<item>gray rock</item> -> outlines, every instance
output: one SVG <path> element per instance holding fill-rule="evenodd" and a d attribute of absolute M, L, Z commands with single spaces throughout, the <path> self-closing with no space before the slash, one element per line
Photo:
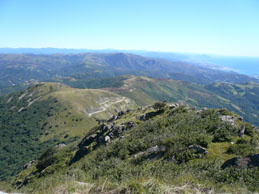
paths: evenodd
<path fill-rule="evenodd" d="M 199 110 L 196 111 L 197 114 L 199 114 L 209 109 L 205 107 L 206 108 L 203 108 Z"/>
<path fill-rule="evenodd" d="M 240 137 L 243 138 L 245 133 L 245 128 L 246 130 L 245 126 L 241 126 L 241 128 L 239 134 Z"/>
<path fill-rule="evenodd" d="M 242 168 L 246 168 L 259 167 L 259 154 L 252 154 L 254 155 L 250 155 L 242 157 L 235 157 L 226 161 L 221 167 L 223 169 L 230 167 Z"/>
<path fill-rule="evenodd" d="M 234 126 L 235 125 L 235 121 L 238 119 L 236 117 L 228 115 L 221 115 L 220 118 L 223 122 L 228 122 L 232 125 Z"/>
<path fill-rule="evenodd" d="M 254 127 L 255 131 L 259 132 L 259 128 L 258 127 Z"/>
<path fill-rule="evenodd" d="M 110 122 L 118 119 L 118 116 L 114 115 L 107 121 Z"/>
<path fill-rule="evenodd" d="M 23 166 L 23 169 L 27 169 L 32 166 L 33 163 L 34 165 L 35 161 L 36 160 L 31 160 L 33 161 L 30 161 Z"/>
<path fill-rule="evenodd" d="M 106 143 L 107 144 L 111 142 L 111 140 L 110 136 L 106 135 L 108 136 L 105 136 L 105 139 L 104 139 Z"/>
<path fill-rule="evenodd" d="M 61 149 L 65 147 L 67 145 L 63 143 L 60 144 L 56 145 L 55 144 L 54 148 L 59 149 Z"/>
<path fill-rule="evenodd" d="M 190 145 L 188 148 L 195 151 L 196 154 L 208 154 L 209 153 L 206 149 L 206 148 L 201 147 L 203 146 L 197 145 Z"/>
<path fill-rule="evenodd" d="M 157 145 L 153 147 L 147 149 L 146 151 L 142 152 L 139 153 L 134 155 L 135 158 L 140 157 L 146 157 L 153 154 L 159 154 L 161 152 L 165 151 L 165 147 L 163 146 L 159 146 Z"/>

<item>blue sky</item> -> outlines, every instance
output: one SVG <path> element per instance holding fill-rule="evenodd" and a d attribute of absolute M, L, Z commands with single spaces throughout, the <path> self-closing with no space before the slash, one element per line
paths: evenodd
<path fill-rule="evenodd" d="M 73 0 L 0 0 L 0 47 L 24 47 L 39 48 L 43 47 L 72 48 L 104 49 L 109 48 L 120 49 L 149 50 L 179 52 L 204 53 L 239 56 L 259 56 L 259 0 Z"/>

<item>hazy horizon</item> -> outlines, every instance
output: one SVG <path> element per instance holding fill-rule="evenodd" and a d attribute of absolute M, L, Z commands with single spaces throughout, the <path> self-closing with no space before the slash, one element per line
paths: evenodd
<path fill-rule="evenodd" d="M 259 57 L 259 40 L 258 36 L 259 32 L 259 2 L 255 0 L 236 0 L 222 1 L 224 0 L 210 1 L 201 0 L 193 1 L 189 0 L 177 1 L 161 0 L 163 1 L 148 0 L 136 1 L 138 0 L 124 1 L 115 0 L 107 1 L 103 0 L 95 1 L 84 1 L 80 0 L 75 2 L 69 1 L 32 0 L 22 1 L 16 0 L 10 1 L 4 0 L 0 2 L 0 20 L 1 24 L 0 31 L 0 48 L 66 48 L 79 49 L 90 48 L 94 50 L 103 50 L 108 48 L 112 48 L 116 50 L 144 50 L 160 52 L 188 53 L 199 54 L 210 54 L 224 56 L 246 56 Z"/>
<path fill-rule="evenodd" d="M 143 50 L 135 49 L 125 49 L 107 48 L 99 49 L 87 48 L 83 48 L 57 47 L 0 47 L 0 49 L 36 49 L 34 50 L 40 49 L 49 49 L 68 50 L 78 50 L 78 51 L 82 50 L 83 52 L 88 51 L 107 51 L 124 52 L 129 52 L 133 51 L 138 52 L 149 52 L 174 54 L 178 54 L 195 55 L 204 55 L 220 57 L 228 57 L 247 58 L 245 57 L 252 58 L 259 58 L 259 54 L 258 56 L 237 55 L 228 55 L 212 53 L 201 53 L 197 52 L 173 51 L 169 51 L 153 50 L 149 50 L 141 49 Z M 0 53 L 1 55 L 1 50 Z"/>

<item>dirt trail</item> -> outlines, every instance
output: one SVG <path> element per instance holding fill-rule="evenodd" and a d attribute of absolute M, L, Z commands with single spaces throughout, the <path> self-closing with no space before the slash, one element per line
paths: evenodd
<path fill-rule="evenodd" d="M 127 104 L 129 102 L 127 98 L 125 97 L 123 97 L 123 98 L 114 102 L 108 101 L 104 102 L 100 104 L 101 106 L 100 108 L 102 109 L 94 112 L 90 112 L 90 113 L 86 111 L 84 112 L 90 117 L 95 114 L 106 111 L 107 109 L 111 107 L 111 105 L 113 105 L 121 102 L 126 101 Z"/>

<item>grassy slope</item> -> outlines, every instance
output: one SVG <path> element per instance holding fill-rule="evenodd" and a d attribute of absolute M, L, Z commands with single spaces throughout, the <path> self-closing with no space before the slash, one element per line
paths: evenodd
<path fill-rule="evenodd" d="M 244 117 L 248 121 L 257 125 L 259 125 L 259 84 L 258 84 L 251 82 L 247 82 L 249 83 L 239 84 L 227 84 L 223 83 L 213 84 L 205 86 L 206 89 L 223 98 L 228 99 L 232 106 L 233 106 L 232 110 L 233 110 Z"/>
<path fill-rule="evenodd" d="M 74 148 L 66 147 L 49 157 L 55 157 L 55 162 L 44 170 L 44 175 L 38 171 L 35 165 L 24 171 L 17 177 L 16 181 L 27 177 L 28 181 L 27 185 L 23 187 L 23 191 L 35 193 L 39 193 L 43 192 L 50 193 L 59 190 L 63 192 L 71 192 L 98 193 L 111 190 L 114 194 L 124 190 L 133 193 L 160 193 L 187 192 L 191 193 L 202 192 L 223 192 L 236 193 L 254 191 L 258 191 L 259 189 L 257 182 L 259 175 L 258 168 L 250 169 L 230 169 L 222 170 L 220 167 L 226 160 L 235 156 L 244 155 L 251 153 L 259 153 L 255 148 L 258 143 L 258 133 L 254 131 L 252 125 L 237 120 L 234 126 L 220 120 L 219 115 L 230 115 L 236 117 L 236 115 L 225 110 L 206 110 L 199 114 L 195 110 L 182 106 L 172 109 L 166 107 L 163 112 L 147 121 L 141 121 L 135 118 L 146 113 L 157 111 L 149 107 L 127 113 L 119 119 L 113 122 L 117 125 L 130 121 L 134 122 L 135 126 L 114 139 L 111 144 L 104 144 L 88 153 L 77 162 L 69 166 L 68 162 L 75 152 Z M 241 139 L 237 134 L 241 125 L 245 125 L 247 129 L 245 137 L 248 141 L 242 145 L 246 145 L 246 150 L 229 153 L 227 151 L 231 146 L 230 142 L 233 141 L 238 146 L 241 145 L 236 143 Z M 156 145 L 165 146 L 166 150 L 160 157 L 156 158 L 135 157 L 134 155 Z M 206 146 L 210 154 L 197 158 L 188 151 L 187 146 L 194 144 Z M 96 132 L 92 130 L 88 135 L 92 135 Z M 176 158 L 176 162 L 171 160 L 172 156 Z M 220 140 L 219 137 L 226 137 Z M 99 142 L 93 142 L 94 145 Z"/>
<path fill-rule="evenodd" d="M 41 153 L 49 147 L 62 143 L 68 144 L 83 136 L 85 134 L 98 123 L 97 120 L 110 118 L 114 114 L 119 111 L 137 107 L 134 102 L 111 92 L 100 90 L 90 90 L 73 89 L 65 85 L 53 83 L 45 83 L 32 86 L 23 92 L 10 94 L 10 95 L 1 97 L 0 109 L 1 113 L 0 134 L 1 140 L 0 145 L 1 149 L 0 154 L 1 161 L 0 169 L 1 179 L 11 176 L 15 174 L 22 169 L 23 164 L 38 157 Z M 86 114 L 96 110 L 105 110 L 92 115 Z"/>
<path fill-rule="evenodd" d="M 155 101 L 164 101 L 173 102 L 182 101 L 187 103 L 195 107 L 199 107 L 201 108 L 205 107 L 214 108 L 226 108 L 237 113 L 244 117 L 247 121 L 251 122 L 256 125 L 259 125 L 258 118 L 259 116 L 258 111 L 259 109 L 258 104 L 259 88 L 259 84 L 254 83 L 238 84 L 218 84 L 204 85 L 206 86 L 191 83 L 173 80 L 158 79 L 154 79 L 145 77 L 137 77 L 131 76 L 126 80 L 124 80 L 124 85 L 118 88 L 108 89 L 119 94 L 130 98 L 136 101 L 137 105 L 145 106 L 151 104 Z"/>

